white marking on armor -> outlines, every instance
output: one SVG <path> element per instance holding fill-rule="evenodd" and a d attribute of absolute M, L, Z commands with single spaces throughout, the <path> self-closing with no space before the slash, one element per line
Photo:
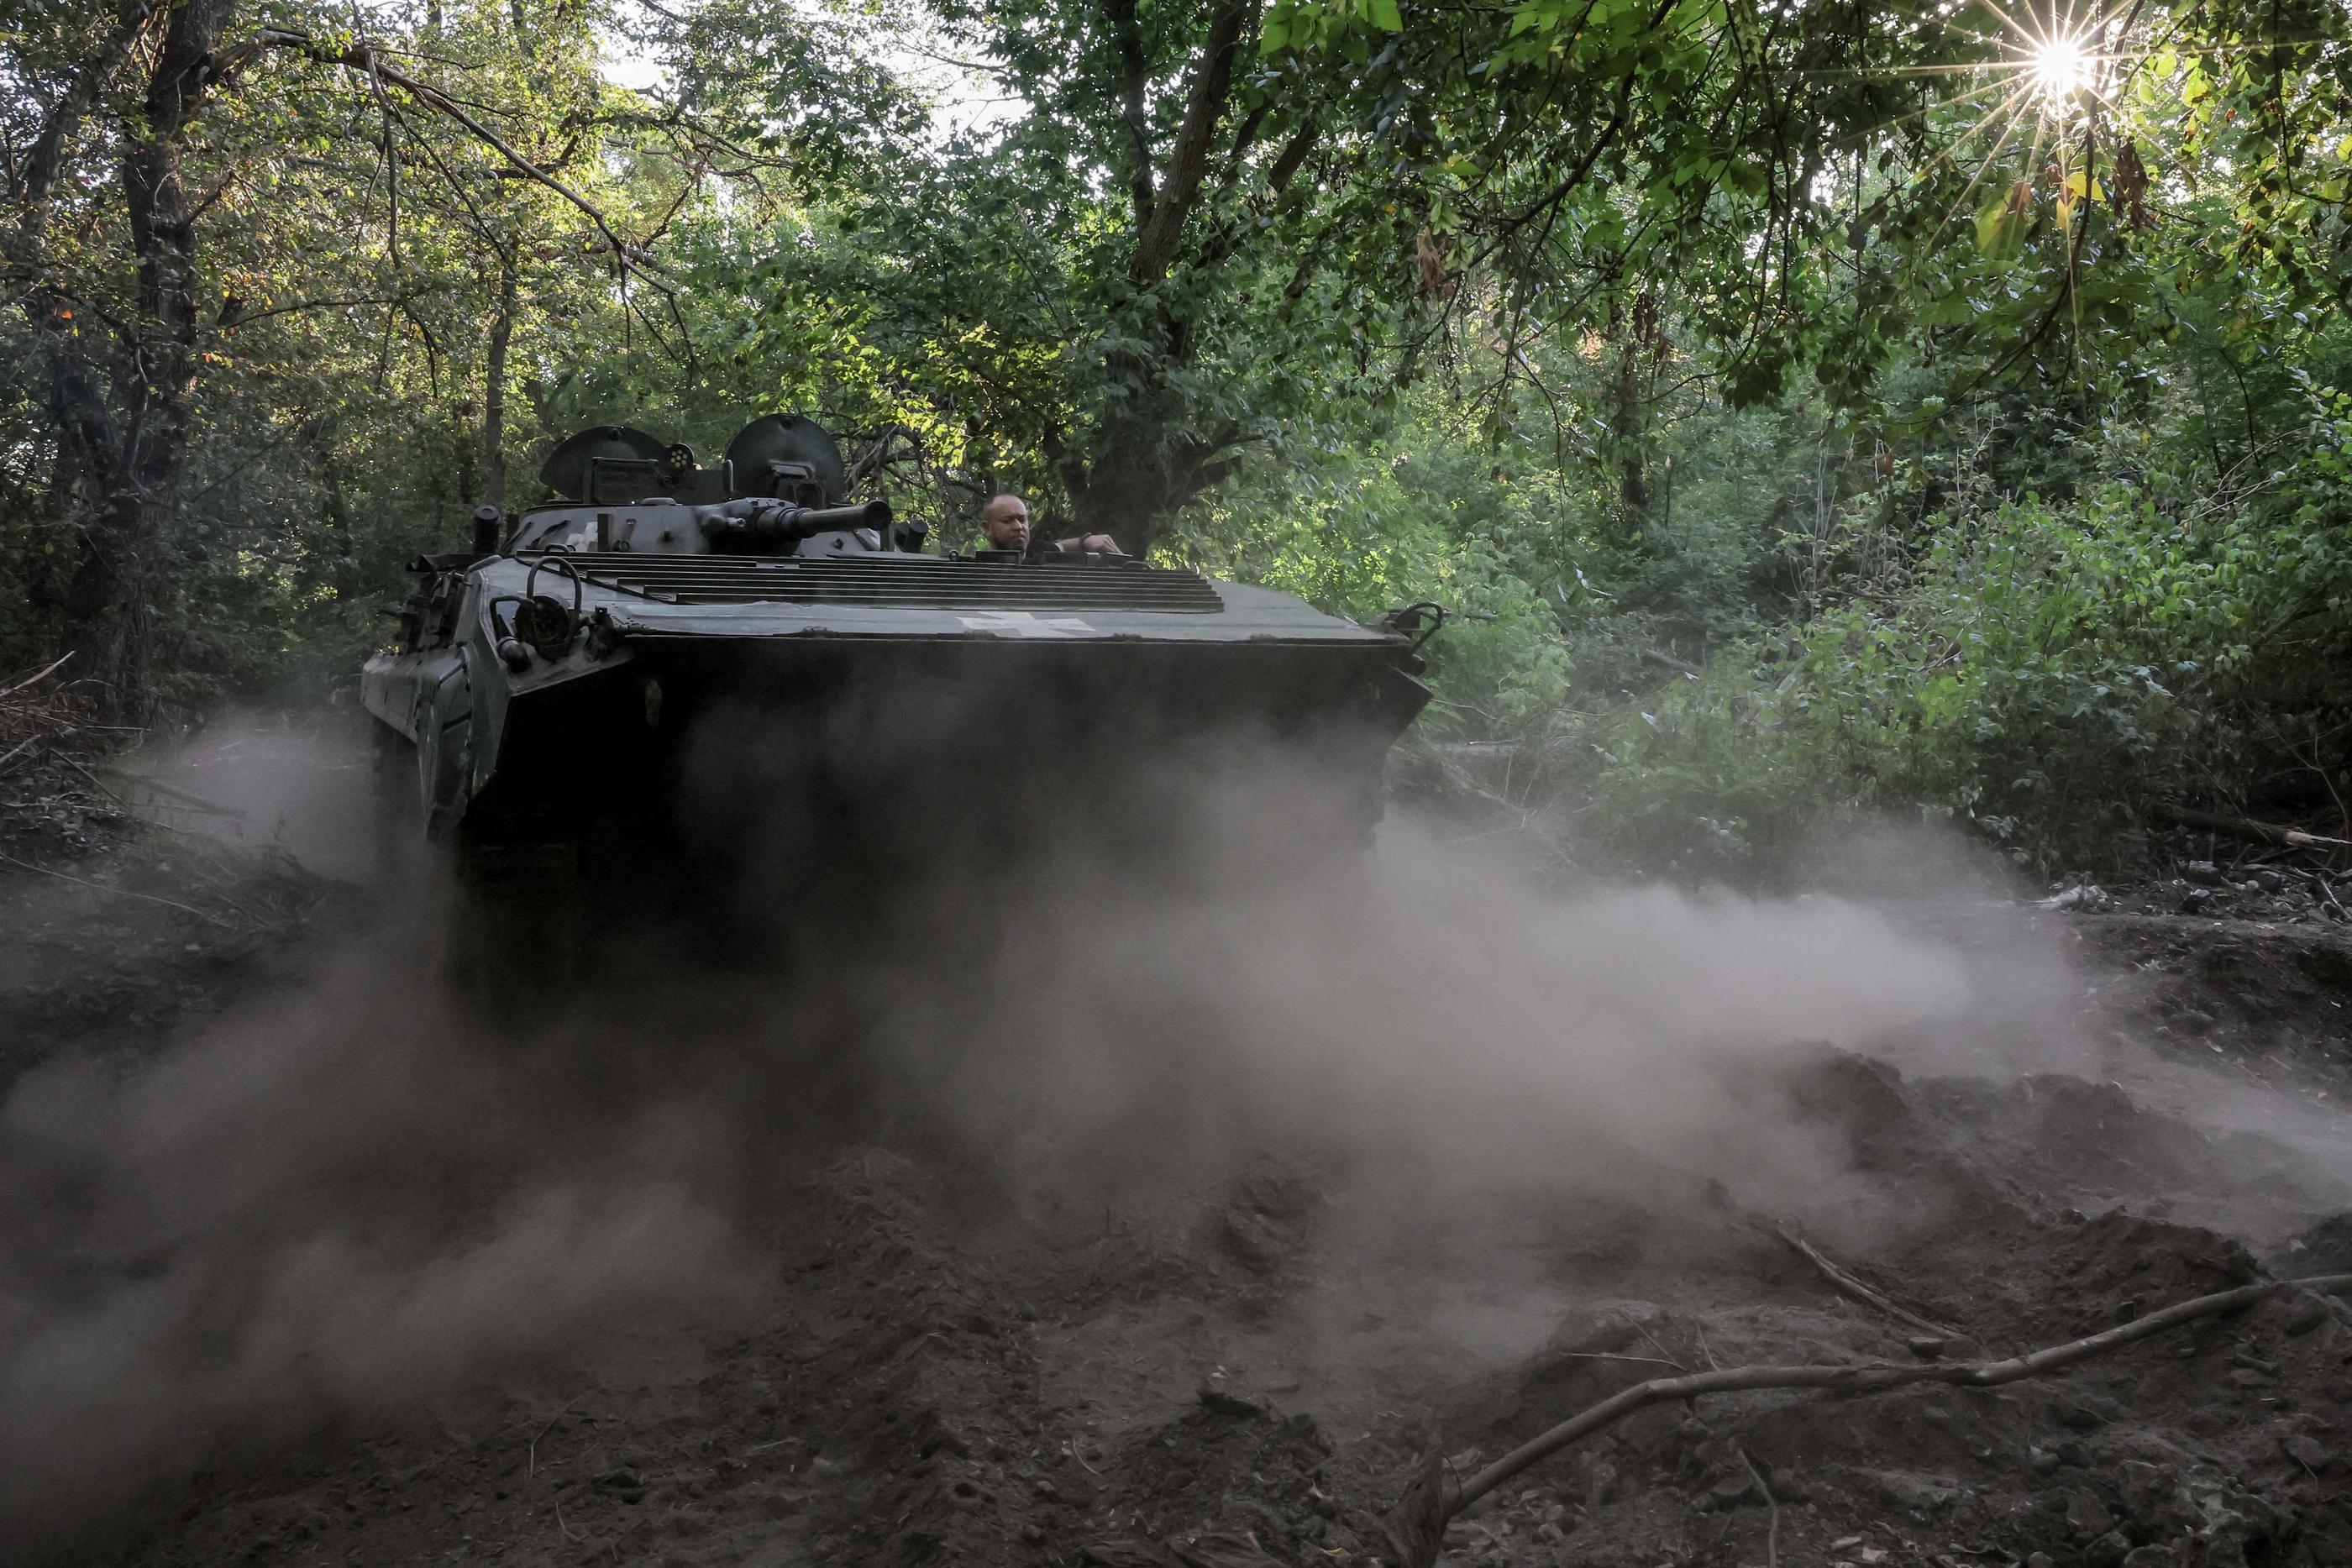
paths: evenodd
<path fill-rule="evenodd" d="M 971 630 L 1024 638 L 1066 638 L 1094 630 L 1085 620 L 1073 617 L 1039 617 L 1028 612 L 1002 612 L 959 617 L 962 625 Z"/>

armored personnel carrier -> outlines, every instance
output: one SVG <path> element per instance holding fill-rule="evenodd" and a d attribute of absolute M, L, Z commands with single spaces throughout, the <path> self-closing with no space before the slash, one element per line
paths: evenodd
<path fill-rule="evenodd" d="M 1108 770 L 1241 731 L 1305 748 L 1354 800 L 1351 820 L 1369 824 L 1383 754 L 1427 701 L 1415 650 L 1440 617 L 1425 605 L 1362 626 L 1280 593 L 1113 555 L 927 554 L 924 532 L 880 500 L 852 501 L 840 446 L 808 417 L 770 414 L 745 425 L 715 466 L 634 427 L 591 428 L 556 446 L 541 475 L 554 498 L 511 517 L 483 508 L 470 551 L 419 558 L 394 646 L 366 664 L 361 689 L 379 730 L 395 805 L 416 828 L 482 849 L 682 835 L 699 852 L 724 856 L 759 833 L 820 841 L 850 822 L 897 821 L 917 842 L 970 832 L 983 821 L 1055 822 Z"/>

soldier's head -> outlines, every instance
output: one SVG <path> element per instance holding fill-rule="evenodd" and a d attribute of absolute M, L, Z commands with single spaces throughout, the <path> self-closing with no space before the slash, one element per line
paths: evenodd
<path fill-rule="evenodd" d="M 982 511 L 981 527 L 988 544 L 992 548 L 1003 549 L 1021 549 L 1026 548 L 1031 533 L 1029 508 L 1020 497 L 1007 493 L 999 493 L 989 499 Z"/>

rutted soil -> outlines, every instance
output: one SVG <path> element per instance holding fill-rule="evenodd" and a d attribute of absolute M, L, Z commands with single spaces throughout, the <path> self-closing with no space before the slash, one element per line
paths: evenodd
<path fill-rule="evenodd" d="M 1910 1359 L 1914 1331 L 1839 1295 L 1801 1258 L 1727 1210 L 1694 1224 L 1680 1204 L 1517 1214 L 1473 1250 L 1429 1236 L 1393 1236 L 1368 1251 L 1336 1239 L 1372 1220 L 1311 1171 L 1262 1165 L 1192 1211 L 1079 1226 L 1044 1214 L 1019 1224 L 904 1154 L 866 1147 L 811 1172 L 774 1228 L 772 1291 L 751 1333 L 684 1345 L 648 1332 L 625 1353 L 476 1399 L 438 1419 L 327 1434 L 200 1479 L 130 1540 L 67 1559 L 134 1563 L 1216 1563 L 1372 1562 L 1381 1547 L 1366 1524 L 1394 1501 L 1428 1444 L 1464 1470 L 1643 1377 L 1715 1365 Z M 2299 1294 L 2135 1347 L 2060 1380 L 1979 1393 L 1937 1386 L 1850 1398 L 1760 1393 L 1651 1410 L 1523 1476 L 1453 1531 L 1451 1561 L 1513 1564 L 1801 1562 L 2112 1564 L 2352 1563 L 2352 1321 L 2340 1302 Z M 1827 1057 L 1799 1085 L 1883 1178 L 1938 1209 L 1941 1224 L 1851 1262 L 1899 1301 L 1960 1331 L 1954 1354 L 1999 1356 L 2095 1332 L 2140 1312 L 2257 1278 L 2262 1262 L 2224 1236 L 2113 1210 L 2095 1218 L 2044 1207 L 1940 1132 L 1953 1085 L 1912 1084 L 1854 1057 Z"/>
<path fill-rule="evenodd" d="M 222 1432 L 205 1472 L 158 1483 L 55 1549 L 59 1563 L 254 1563 L 1251 1564 L 1370 1563 L 1384 1551 L 1373 1527 L 1433 1449 L 1464 1473 L 1576 1410 L 1646 1377 L 1722 1365 L 2009 1356 L 2252 1279 L 2352 1270 L 2342 1167 L 2311 1161 L 2352 1073 L 2352 946 L 2335 927 L 2051 912 L 2028 937 L 2068 950 L 2093 1040 L 2082 1072 L 1938 1076 L 1826 1048 L 1736 1082 L 1759 1118 L 1795 1118 L 1842 1151 L 1879 1218 L 1815 1242 L 1889 1299 L 1952 1332 L 1944 1344 L 1842 1292 L 1769 1226 L 1657 1152 L 1620 1152 L 1608 1195 L 1496 1185 L 1433 1226 L 1403 1173 L 1307 1148 L 1264 1147 L 1176 1188 L 1107 1192 L 928 1139 L 919 1122 L 856 1121 L 847 1138 L 810 1140 L 762 1199 L 756 1291 L 692 1328 L 650 1314 L 627 1332 L 507 1365 L 458 1395 L 273 1439 Z M 1909 1568 L 2144 1568 L 2352 1564 L 2352 1309 L 2305 1292 L 2147 1341 L 2053 1380 L 1976 1392 L 1936 1385 L 1863 1396 L 1759 1392 L 1649 1409 L 1521 1474 L 1454 1525 L 1449 1562 L 1616 1568 L 1824 1562 Z M 0 978 L 0 1006 L 26 1057 L 95 1050 L 125 1061 L 185 1022 L 292 982 L 335 940 L 350 900 L 274 883 L 273 919 L 236 925 L 133 900 L 44 901 L 32 956 Z"/>

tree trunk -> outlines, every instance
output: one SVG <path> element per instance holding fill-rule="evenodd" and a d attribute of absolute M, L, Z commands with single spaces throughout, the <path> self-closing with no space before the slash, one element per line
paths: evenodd
<path fill-rule="evenodd" d="M 1162 513 L 1168 509 L 1163 497 L 1163 476 L 1152 470 L 1156 465 L 1103 460 L 1076 475 L 1066 470 L 1065 478 L 1079 528 L 1084 532 L 1109 534 L 1129 553 L 1140 557 L 1148 552 L 1157 534 Z"/>
<path fill-rule="evenodd" d="M 1200 494 L 1219 483 L 1232 471 L 1240 453 L 1237 440 L 1180 439 L 1172 448 L 1165 433 L 1139 429 L 1099 443 L 1099 450 L 1114 454 L 1084 466 L 1075 457 L 1062 457 L 1056 464 L 1081 528 L 1109 535 L 1130 555 L 1143 556 L 1158 539 L 1166 523 Z"/>
<path fill-rule="evenodd" d="M 75 524 L 87 507 L 89 486 L 89 468 L 87 452 L 68 430 L 59 429 L 52 459 L 50 476 L 41 501 L 37 525 L 28 542 L 28 553 L 23 568 L 28 602 L 45 622 L 44 631 L 55 630 L 55 618 L 65 610 L 68 580 L 76 557 L 70 546 L 77 534 Z"/>
<path fill-rule="evenodd" d="M 212 80 L 210 58 L 233 15 L 234 0 L 184 0 L 173 9 L 121 159 L 128 231 L 136 267 L 137 300 L 125 358 L 115 372 L 112 402 L 121 417 L 89 452 L 103 486 L 68 600 L 67 638 L 91 653 L 93 673 L 111 686 L 118 715 L 143 721 L 152 707 L 156 601 L 163 585 L 163 549 L 174 521 L 190 429 L 197 364 L 195 207 L 183 180 L 184 138 Z M 92 403 L 89 390 L 75 391 L 75 345 L 60 342 L 58 367 L 60 396 Z M 105 413 L 101 407 L 79 414 L 86 443 Z"/>
<path fill-rule="evenodd" d="M 1150 287 L 1166 277 L 1205 175 L 1211 145 L 1229 97 L 1235 66 L 1256 10 L 1255 0 L 1224 0 L 1211 15 L 1201 57 L 1196 62 L 1187 96 L 1186 110 L 1154 204 L 1139 225 L 1132 273 L 1137 283 Z"/>
<path fill-rule="evenodd" d="M 480 469 L 480 503 L 503 507 L 506 502 L 507 468 L 503 447 L 507 365 L 519 295 L 517 265 L 513 256 L 501 256 L 499 305 L 490 325 L 484 371 L 484 405 Z"/>
<path fill-rule="evenodd" d="M 1618 461 L 1620 502 L 1624 513 L 1628 535 L 1638 538 L 1644 530 L 1650 506 L 1641 432 L 1643 413 L 1638 362 L 1642 349 L 1638 340 L 1630 340 L 1622 346 L 1617 379 L 1614 438 Z"/>

